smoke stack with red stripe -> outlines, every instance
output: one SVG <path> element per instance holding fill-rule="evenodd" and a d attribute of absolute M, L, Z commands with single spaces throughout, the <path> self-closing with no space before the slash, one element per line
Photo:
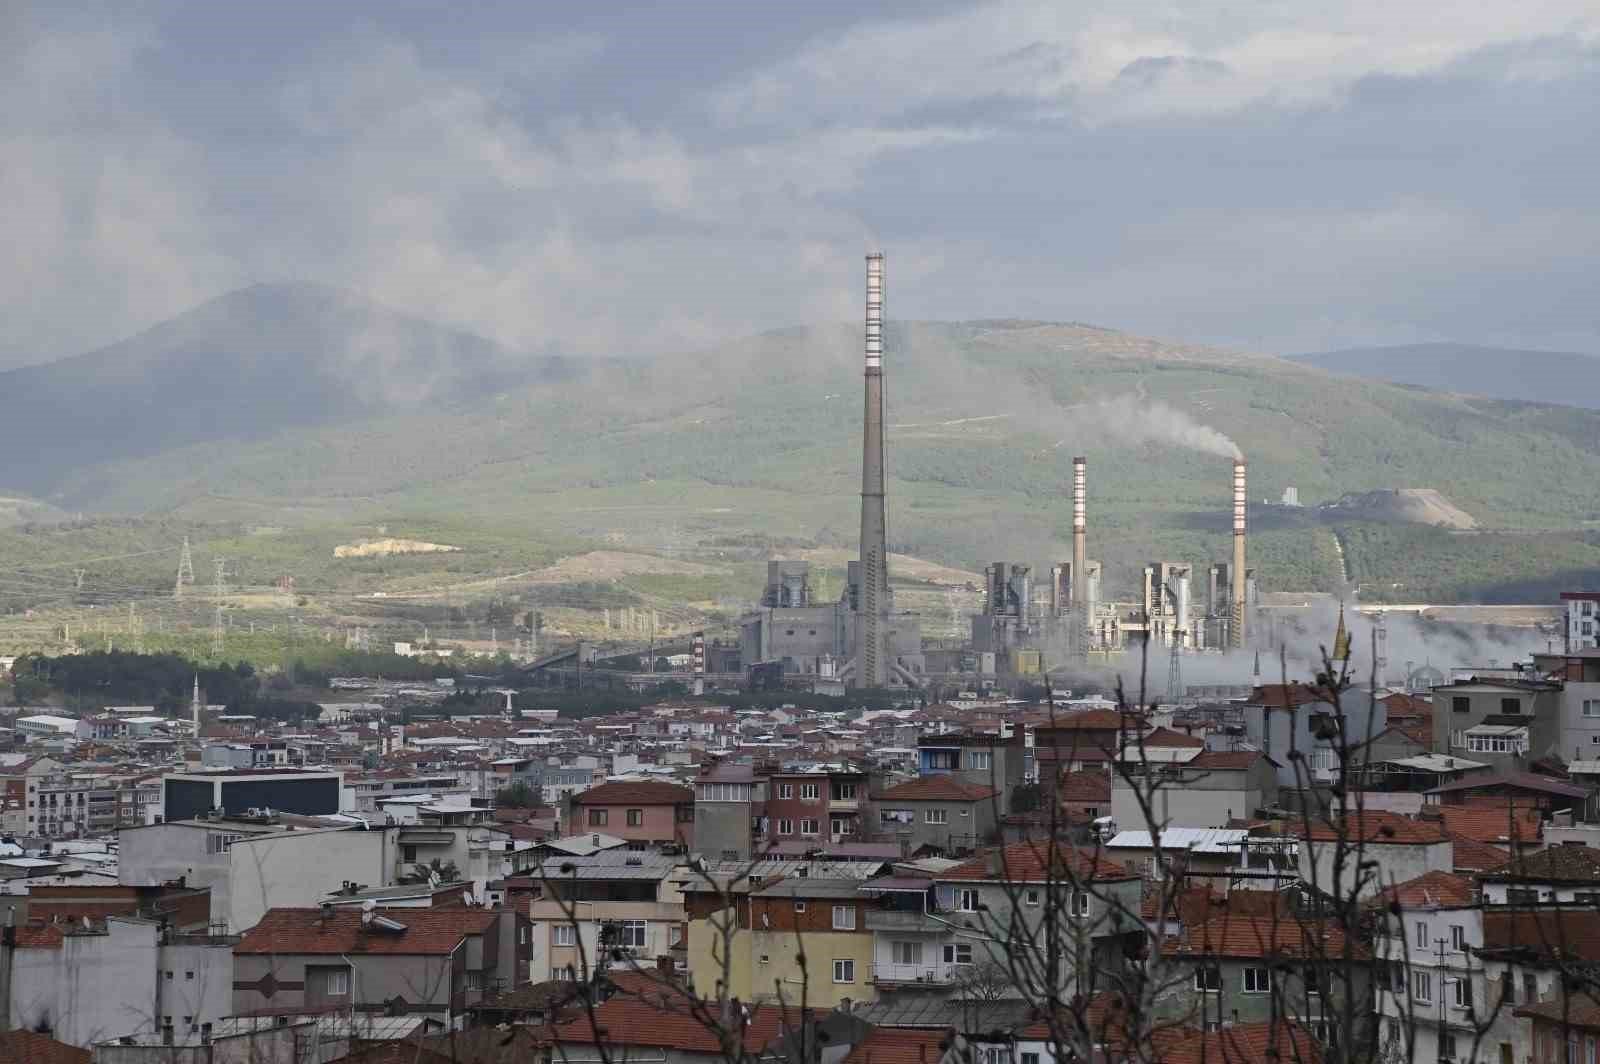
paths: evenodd
<path fill-rule="evenodd" d="M 883 333 L 885 284 L 883 253 L 868 254 L 865 329 L 863 475 L 861 497 L 860 553 L 855 678 L 856 686 L 878 688 L 887 686 L 889 670 L 888 654 L 885 640 L 890 599 L 888 586 L 884 473 Z"/>
<path fill-rule="evenodd" d="M 1246 479 L 1247 471 L 1245 461 L 1241 458 L 1234 460 L 1233 475 L 1233 546 L 1232 581 L 1232 613 L 1229 632 L 1229 643 L 1232 648 L 1243 648 L 1245 635 L 1246 587 L 1245 574 L 1247 495 Z"/>

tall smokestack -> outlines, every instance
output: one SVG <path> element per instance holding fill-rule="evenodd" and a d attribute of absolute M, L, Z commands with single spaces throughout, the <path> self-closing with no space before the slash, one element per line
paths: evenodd
<path fill-rule="evenodd" d="M 1246 518 L 1247 509 L 1246 464 L 1242 458 L 1234 460 L 1233 481 L 1233 549 L 1232 580 L 1232 613 L 1229 636 L 1230 647 L 1240 648 L 1244 646 L 1246 593 L 1245 568 Z"/>
<path fill-rule="evenodd" d="M 863 470 L 861 500 L 860 561 L 855 682 L 858 687 L 886 687 L 888 674 L 884 619 L 889 607 L 884 479 L 884 417 L 882 361 L 883 346 L 884 260 L 883 253 L 868 254 L 865 333 Z"/>
<path fill-rule="evenodd" d="M 1079 456 L 1073 458 L 1072 507 L 1072 600 L 1071 604 L 1072 636 L 1081 652 L 1088 650 L 1089 603 L 1086 546 L 1086 458 Z"/>

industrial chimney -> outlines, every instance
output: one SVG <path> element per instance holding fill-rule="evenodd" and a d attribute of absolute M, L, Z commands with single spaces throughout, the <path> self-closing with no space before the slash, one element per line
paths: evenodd
<path fill-rule="evenodd" d="M 1241 458 L 1234 461 L 1233 478 L 1233 551 L 1232 576 L 1232 612 L 1229 634 L 1229 645 L 1234 648 L 1242 648 L 1244 644 L 1246 595 L 1245 560 L 1246 517 L 1247 509 L 1246 462 Z"/>
<path fill-rule="evenodd" d="M 884 257 L 882 253 L 868 254 L 865 333 L 863 473 L 861 497 L 860 553 L 855 684 L 860 687 L 882 687 L 887 685 L 888 666 L 885 642 L 885 619 L 889 608 L 884 481 L 884 420 L 882 362 L 883 343 Z"/>
<path fill-rule="evenodd" d="M 1087 578 L 1086 539 L 1086 457 L 1073 457 L 1072 506 L 1072 600 L 1071 604 L 1072 624 L 1072 638 L 1078 645 L 1080 650 L 1087 650 L 1087 632 L 1090 619 L 1088 614 L 1089 602 Z"/>

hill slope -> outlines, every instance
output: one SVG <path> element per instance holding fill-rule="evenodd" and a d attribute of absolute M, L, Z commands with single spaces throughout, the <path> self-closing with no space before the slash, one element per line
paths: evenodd
<path fill-rule="evenodd" d="M 888 334 L 890 533 L 895 549 L 971 570 L 996 557 L 1043 563 L 1067 556 L 1070 455 L 1089 457 L 1091 555 L 1106 562 L 1108 594 L 1132 585 L 1139 564 L 1156 557 L 1203 561 L 1227 555 L 1229 468 L 1223 431 L 1250 457 L 1252 498 L 1274 498 L 1295 484 L 1308 511 L 1262 510 L 1255 515 L 1250 555 L 1265 588 L 1335 588 L 1343 578 L 1333 535 L 1309 507 L 1351 493 L 1411 488 L 1439 490 L 1484 530 L 1557 530 L 1552 537 L 1483 535 L 1461 551 L 1497 551 L 1496 581 L 1508 589 L 1520 572 L 1541 578 L 1600 560 L 1600 551 L 1580 530 L 1600 517 L 1600 413 L 1565 407 L 1462 398 L 1326 374 L 1296 362 L 1165 343 L 1082 325 L 994 321 L 893 324 Z M 333 399 L 303 394 L 311 415 L 298 421 L 278 396 L 234 388 L 229 418 L 189 418 L 189 437 L 143 409 L 109 413 L 129 436 L 127 449 L 99 435 L 102 449 L 50 475 L 43 496 L 64 509 L 166 514 L 170 520 L 316 528 L 315 543 L 346 542 L 356 526 L 387 524 L 385 535 L 458 543 L 463 522 L 507 530 L 525 542 L 703 554 L 782 542 L 787 550 L 852 546 L 859 486 L 860 338 L 858 325 L 777 331 L 706 351 L 635 362 L 527 365 L 509 375 L 477 372 L 499 358 L 454 333 L 460 357 L 443 341 L 386 352 L 399 365 L 443 366 L 438 401 L 407 396 L 371 398 L 351 379 L 342 347 L 305 370 L 333 383 Z M 209 350 L 212 375 L 235 380 L 265 344 L 232 356 L 197 341 L 162 348 L 152 333 L 136 339 L 153 374 L 193 374 Z M 486 546 L 439 559 L 461 574 L 505 552 Z M 25 409 L 50 390 L 13 373 L 13 404 Z M 305 574 L 280 537 L 273 565 Z M 1403 559 L 1385 561 L 1390 584 L 1406 583 Z M 402 572 L 399 560 L 372 573 Z"/>
<path fill-rule="evenodd" d="M 1338 374 L 1462 394 L 1600 409 L 1600 358 L 1577 353 L 1508 349 L 1449 343 L 1347 349 L 1296 356 L 1291 360 Z"/>
<path fill-rule="evenodd" d="M 260 285 L 230 293 L 124 341 L 81 356 L 0 373 L 0 392 L 9 397 L 7 416 L 0 420 L 0 446 L 6 454 L 32 453 L 32 462 L 7 464 L 0 486 L 40 495 L 57 488 L 63 475 L 97 463 L 156 454 L 189 444 L 254 439 L 284 430 L 457 402 L 541 377 L 563 377 L 574 368 L 560 359 L 519 359 L 484 339 L 389 310 L 345 292 L 312 284 Z"/>

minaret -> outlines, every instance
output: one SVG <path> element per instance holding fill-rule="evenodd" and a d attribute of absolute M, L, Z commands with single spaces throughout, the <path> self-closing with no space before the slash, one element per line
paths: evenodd
<path fill-rule="evenodd" d="M 197 672 L 194 677 L 191 704 L 191 709 L 193 721 L 194 736 L 197 740 L 200 736 L 202 707 L 201 695 L 198 680 Z"/>
<path fill-rule="evenodd" d="M 882 362 L 883 342 L 884 258 L 882 252 L 867 255 L 867 281 L 865 338 L 863 475 L 862 479 L 858 615 L 856 629 L 856 653 L 855 684 L 860 687 L 885 687 L 888 681 L 887 618 L 890 607 L 887 565 L 884 475 L 884 411 Z"/>

